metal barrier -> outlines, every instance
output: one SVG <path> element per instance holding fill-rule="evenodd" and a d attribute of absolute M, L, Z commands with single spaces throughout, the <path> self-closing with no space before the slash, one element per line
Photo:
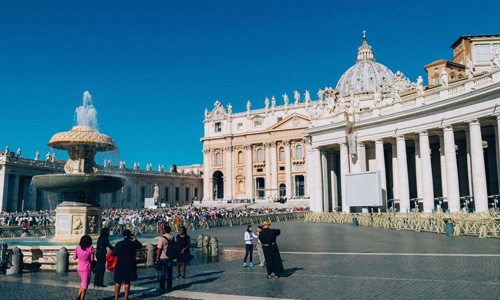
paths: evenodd
<path fill-rule="evenodd" d="M 407 213 L 375 213 L 371 214 L 365 213 L 308 213 L 305 217 L 305 222 L 316 222 L 346 224 L 352 224 L 352 219 L 357 218 L 359 225 L 380 228 L 400 230 L 409 230 L 417 232 L 431 232 L 443 234 L 446 233 L 446 224 L 451 223 L 454 227 L 454 235 L 459 235 L 476 236 L 482 238 L 489 237 L 500 238 L 500 215 L 493 210 L 481 213 L 469 213 L 463 210 L 456 213 L 445 213 L 439 210 L 433 213 L 419 213 L 415 212 Z"/>
<path fill-rule="evenodd" d="M 0 227 L 0 238 L 5 238 L 26 237 L 36 237 L 53 236 L 55 232 L 54 226 L 32 226 L 25 229 L 18 227 Z"/>

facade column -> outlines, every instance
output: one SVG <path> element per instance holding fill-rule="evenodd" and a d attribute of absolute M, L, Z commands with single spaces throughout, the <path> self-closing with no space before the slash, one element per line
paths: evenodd
<path fill-rule="evenodd" d="M 421 155 L 419 138 L 414 139 L 415 155 L 415 167 L 416 181 L 417 197 L 418 201 L 422 201 L 423 197 L 422 177 L 421 160 Z"/>
<path fill-rule="evenodd" d="M 446 161 L 444 143 L 444 138 L 442 133 L 438 133 L 440 145 L 439 151 L 440 153 L 440 163 L 441 183 L 442 196 L 443 200 L 448 199 L 447 186 L 446 165 Z"/>
<path fill-rule="evenodd" d="M 376 165 L 376 169 L 381 172 L 380 173 L 381 179 L 382 197 L 382 201 L 386 206 L 387 197 L 387 193 L 386 172 L 385 164 L 384 149 L 384 144 L 382 139 L 377 139 L 375 142 L 375 149 Z"/>
<path fill-rule="evenodd" d="M 271 164 L 270 143 L 264 143 L 265 153 L 265 169 L 266 173 L 265 178 L 265 190 L 266 188 L 265 195 L 266 199 L 272 198 L 271 197 L 271 190 L 270 192 L 271 186 Z"/>
<path fill-rule="evenodd" d="M 226 160 L 226 183 L 224 189 L 225 187 L 225 198 L 228 199 L 232 199 L 233 197 L 233 190 L 232 186 L 233 186 L 232 164 L 233 152 L 233 146 L 229 146 L 224 149 L 225 150 Z"/>
<path fill-rule="evenodd" d="M 329 201 L 331 201 L 331 203 L 329 209 L 332 211 L 336 211 L 338 207 L 337 192 L 337 176 L 336 171 L 337 169 L 336 156 L 333 150 L 332 148 L 332 150 L 328 152 L 328 169 L 330 181 L 330 194 Z"/>
<path fill-rule="evenodd" d="M 364 142 L 357 142 L 357 154 L 358 158 L 359 172 L 365 172 L 367 171 L 366 158 L 366 150 Z"/>
<path fill-rule="evenodd" d="M 245 178 L 246 186 L 246 191 L 247 199 L 252 199 L 254 198 L 253 187 L 253 170 L 252 149 L 252 144 L 248 144 L 243 147 L 246 151 L 246 180 Z"/>
<path fill-rule="evenodd" d="M 292 188 L 291 167 L 292 167 L 291 160 L 291 153 L 290 140 L 284 140 L 283 143 L 285 147 L 285 163 L 286 191 L 286 196 L 289 200 L 292 196 Z"/>
<path fill-rule="evenodd" d="M 410 208 L 409 181 L 408 176 L 407 158 L 406 147 L 406 143 L 404 135 L 400 135 L 396 137 L 397 147 L 398 172 L 399 196 L 400 212 L 407 213 Z"/>
<path fill-rule="evenodd" d="M 211 199 L 211 194 L 212 196 L 210 185 L 210 178 L 211 176 L 210 171 L 211 161 L 210 163 L 211 153 L 211 149 L 205 149 L 203 150 L 204 156 L 204 164 L 203 185 L 203 200 L 206 201 L 210 201 Z"/>
<path fill-rule="evenodd" d="M 496 145 L 495 143 L 496 153 L 496 158 L 498 186 L 499 186 L 499 193 L 500 191 L 500 138 L 499 133 L 500 119 L 500 115 L 499 115 L 496 116 L 497 122 L 494 127 L 495 129 L 495 137 Z"/>
<path fill-rule="evenodd" d="M 459 183 L 457 163 L 456 156 L 455 141 L 453 127 L 450 125 L 443 127 L 444 145 L 444 149 L 446 161 L 447 192 L 448 194 L 448 205 L 450 212 L 458 212 L 460 209 L 460 204 Z"/>
<path fill-rule="evenodd" d="M 432 212 L 434 205 L 434 192 L 433 187 L 432 168 L 430 152 L 430 145 L 428 133 L 425 129 L 424 131 L 419 132 L 419 137 L 421 173 L 421 178 L 420 183 L 425 187 L 422 191 L 423 205 L 423 212 Z"/>
<path fill-rule="evenodd" d="M 5 166 L 3 169 L 3 174 L 0 174 L 0 209 L 3 211 L 7 211 L 8 206 L 8 202 L 9 184 L 9 175 L 5 170 Z"/>
<path fill-rule="evenodd" d="M 277 194 L 278 184 L 278 169 L 277 158 L 277 154 L 276 141 L 275 143 L 274 141 L 270 143 L 271 147 L 270 152 L 271 150 L 271 187 L 273 190 L 271 194 L 274 199 L 277 199 L 279 195 Z"/>
<path fill-rule="evenodd" d="M 484 158 L 482 141 L 481 128 L 479 121 L 475 119 L 469 122 L 470 137 L 471 159 L 473 181 L 473 185 L 475 209 L 476 212 L 483 212 L 488 210 L 488 199 L 486 177 Z"/>
<path fill-rule="evenodd" d="M 349 173 L 349 160 L 348 147 L 346 143 L 341 143 L 340 146 L 340 161 L 341 183 L 341 187 L 342 207 L 342 211 L 345 212 L 349 213 L 351 209 L 347 206 L 346 189 L 345 179 L 345 175 Z"/>
<path fill-rule="evenodd" d="M 399 200 L 399 177 L 398 166 L 397 151 L 397 147 L 396 142 L 391 142 L 392 148 L 392 163 L 393 193 L 393 199 L 395 199 Z"/>

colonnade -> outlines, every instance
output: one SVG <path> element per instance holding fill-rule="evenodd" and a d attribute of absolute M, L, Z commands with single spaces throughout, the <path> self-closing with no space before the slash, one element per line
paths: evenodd
<path fill-rule="evenodd" d="M 495 122 L 492 118 L 482 119 L 472 119 L 465 123 L 443 125 L 442 127 L 385 137 L 379 137 L 372 140 L 362 140 L 362 132 L 358 132 L 357 149 L 356 154 L 350 153 L 347 142 L 313 148 L 314 158 L 313 178 L 314 184 L 313 198 L 311 205 L 313 210 L 318 211 L 340 210 L 350 212 L 346 197 L 345 174 L 368 171 L 380 170 L 382 188 L 385 199 L 390 201 L 386 208 L 395 208 L 401 212 L 407 212 L 416 208 L 424 212 L 431 212 L 439 205 L 447 206 L 450 212 L 456 212 L 470 204 L 467 208 L 478 212 L 486 211 L 490 208 L 488 199 L 493 193 L 498 194 L 500 189 L 500 168 L 499 151 L 500 141 L 498 129 L 500 117 L 496 117 Z M 489 161 L 494 167 L 485 164 L 485 148 L 495 153 L 487 152 L 497 161 Z M 482 131 L 488 131 L 488 137 L 494 136 L 495 144 L 484 141 Z M 458 143 L 457 134 L 463 137 L 465 132 L 465 144 Z M 459 157 L 457 144 L 461 144 L 461 150 L 464 154 Z M 329 160 L 340 163 L 338 167 L 329 164 Z M 335 180 L 340 187 L 332 183 Z M 415 196 L 411 199 L 410 192 Z M 323 155 L 327 159 L 320 159 Z M 329 181 L 323 177 L 328 176 Z"/>

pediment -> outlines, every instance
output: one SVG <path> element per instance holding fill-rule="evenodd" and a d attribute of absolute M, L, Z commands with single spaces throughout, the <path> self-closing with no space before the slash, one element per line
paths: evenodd
<path fill-rule="evenodd" d="M 287 129 L 304 128 L 309 127 L 310 123 L 310 119 L 308 117 L 295 113 L 286 118 L 270 127 L 269 130 L 283 130 Z"/>

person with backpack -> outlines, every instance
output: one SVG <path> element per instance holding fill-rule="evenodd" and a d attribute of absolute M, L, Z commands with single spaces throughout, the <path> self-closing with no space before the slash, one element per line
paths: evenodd
<path fill-rule="evenodd" d="M 164 294 L 166 292 L 170 292 L 172 288 L 172 264 L 175 254 L 175 241 L 174 237 L 170 234 L 171 230 L 170 226 L 166 222 L 162 227 L 162 235 L 159 240 L 157 250 L 156 263 L 160 265 L 161 269 L 160 282 L 160 286 L 157 290 L 160 294 Z M 165 283 L 167 284 L 166 289 L 165 288 Z"/>

